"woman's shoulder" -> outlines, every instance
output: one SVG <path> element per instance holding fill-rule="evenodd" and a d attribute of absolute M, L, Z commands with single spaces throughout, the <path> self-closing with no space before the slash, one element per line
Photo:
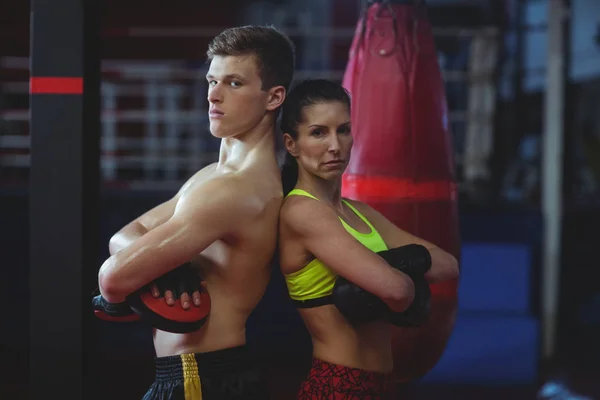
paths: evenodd
<path fill-rule="evenodd" d="M 294 196 L 285 197 L 280 210 L 280 222 L 296 230 L 304 230 L 315 225 L 319 225 L 332 219 L 338 217 L 334 210 L 318 200 L 305 196 Z"/>

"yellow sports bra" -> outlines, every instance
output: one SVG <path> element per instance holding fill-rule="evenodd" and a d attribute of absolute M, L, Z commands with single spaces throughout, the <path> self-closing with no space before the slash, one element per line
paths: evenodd
<path fill-rule="evenodd" d="M 337 275 L 318 259 L 315 258 L 303 268 L 298 271 L 284 275 L 290 297 L 297 307 L 302 308 L 307 308 L 316 307 L 327 304 L 332 304 L 331 296 L 337 277 Z M 343 199 L 342 202 L 346 205 L 370 227 L 370 233 L 364 234 L 357 231 L 346 223 L 341 217 L 340 220 L 346 231 L 366 247 L 374 252 L 378 252 L 387 250 L 387 246 L 381 236 L 368 220 L 354 207 Z M 294 189 L 288 195 L 297 195 L 309 197 L 319 201 L 319 199 L 304 190 L 298 189 Z"/>

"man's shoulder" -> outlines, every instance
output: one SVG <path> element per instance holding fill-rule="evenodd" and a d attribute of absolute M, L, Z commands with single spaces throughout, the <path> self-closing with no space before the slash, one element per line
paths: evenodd
<path fill-rule="evenodd" d="M 229 200 L 233 196 L 237 194 L 242 194 L 252 188 L 243 179 L 233 174 L 208 175 L 208 174 L 190 182 L 186 191 L 186 196 L 200 196 L 223 200 Z"/>
<path fill-rule="evenodd" d="M 217 163 L 213 163 L 208 165 L 207 165 L 194 173 L 193 175 L 188 178 L 180 188 L 178 192 L 178 196 L 188 191 L 199 183 L 211 178 L 210 177 L 216 168 Z"/>
<path fill-rule="evenodd" d="M 179 200 L 178 205 L 186 210 L 186 214 L 199 214 L 213 213 L 216 215 L 223 215 L 225 214 L 242 218 L 250 217 L 262 211 L 262 204 L 257 200 L 256 191 L 250 184 L 241 177 L 234 174 L 227 174 L 211 175 L 209 174 L 201 179 L 191 182 Z"/>
<path fill-rule="evenodd" d="M 234 190 L 241 191 L 246 189 L 250 186 L 243 177 L 236 173 L 217 173 L 216 168 L 217 164 L 213 163 L 203 168 L 190 177 L 186 183 L 182 186 L 181 190 L 185 192 L 212 191 L 216 194 L 227 191 Z"/>

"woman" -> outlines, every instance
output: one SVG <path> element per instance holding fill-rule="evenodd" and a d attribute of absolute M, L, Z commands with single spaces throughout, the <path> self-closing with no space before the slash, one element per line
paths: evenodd
<path fill-rule="evenodd" d="M 377 252 L 418 243 L 431 259 L 431 266 L 423 277 L 430 283 L 458 277 L 457 259 L 439 248 L 400 229 L 368 205 L 341 197 L 341 179 L 349 159 L 353 143 L 350 120 L 350 97 L 340 85 L 324 80 L 309 80 L 301 83 L 290 92 L 283 107 L 281 128 L 287 153 L 282 178 L 286 198 L 280 212 L 280 266 L 286 280 L 290 296 L 296 305 L 311 336 L 313 347 L 313 366 L 298 395 L 298 399 L 359 399 L 385 399 L 391 396 L 392 386 L 388 377 L 393 368 L 390 321 L 380 316 L 361 324 L 353 324 L 334 303 L 332 292 L 339 276 L 378 298 L 391 314 L 401 315 L 412 305 L 415 295 L 415 281 L 399 269 L 391 266 Z"/>

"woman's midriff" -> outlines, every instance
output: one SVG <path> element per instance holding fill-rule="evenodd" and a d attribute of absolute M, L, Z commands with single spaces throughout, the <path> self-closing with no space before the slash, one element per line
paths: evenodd
<path fill-rule="evenodd" d="M 382 321 L 374 322 L 354 327 L 345 319 L 333 305 L 328 305 L 319 307 L 299 310 L 311 336 L 313 345 L 313 357 L 331 363 L 369 371 L 385 373 L 391 372 L 393 368 L 393 361 L 391 345 L 391 331 L 389 323 Z"/>

